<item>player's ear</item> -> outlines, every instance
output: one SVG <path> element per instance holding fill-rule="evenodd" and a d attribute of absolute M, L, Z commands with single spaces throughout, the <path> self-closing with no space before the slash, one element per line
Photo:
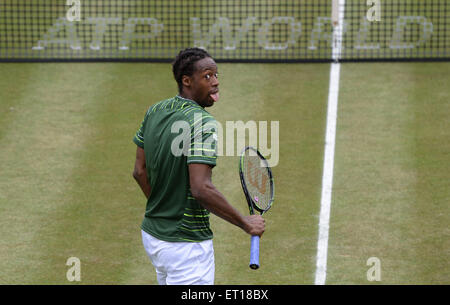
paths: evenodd
<path fill-rule="evenodd" d="M 191 77 L 187 75 L 183 75 L 182 78 L 182 82 L 183 86 L 188 87 L 192 86 L 191 85 L 191 81 L 192 83 Z"/>

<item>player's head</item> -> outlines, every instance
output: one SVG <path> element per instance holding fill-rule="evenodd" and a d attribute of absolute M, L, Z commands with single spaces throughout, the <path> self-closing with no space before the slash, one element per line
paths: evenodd
<path fill-rule="evenodd" d="M 214 102 L 218 100 L 218 87 L 219 83 L 217 79 L 217 65 L 210 55 L 205 50 L 198 48 L 189 48 L 180 52 L 172 63 L 174 77 L 178 85 L 179 94 L 195 101 L 202 107 L 207 107 L 212 106 Z"/>

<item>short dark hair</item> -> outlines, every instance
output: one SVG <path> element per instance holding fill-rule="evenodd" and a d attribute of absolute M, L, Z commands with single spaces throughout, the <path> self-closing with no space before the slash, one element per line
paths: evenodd
<path fill-rule="evenodd" d="M 191 76 L 194 72 L 194 63 L 204 58 L 211 57 L 208 52 L 203 49 L 199 48 L 187 48 L 187 49 L 180 51 L 172 63 L 172 69 L 174 77 L 178 85 L 178 89 L 181 94 L 182 88 L 182 76 L 184 75 Z"/>

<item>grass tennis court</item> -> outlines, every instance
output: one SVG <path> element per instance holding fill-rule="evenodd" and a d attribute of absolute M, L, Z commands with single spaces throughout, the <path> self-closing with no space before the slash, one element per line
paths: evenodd
<path fill-rule="evenodd" d="M 169 64 L 56 63 L 52 64 L 0 64 L 0 284 L 72 284 L 66 280 L 67 258 L 74 256 L 81 260 L 81 284 L 156 284 L 155 274 L 142 246 L 139 227 L 145 208 L 144 197 L 131 175 L 136 153 L 132 138 L 150 104 L 176 94 L 176 84 L 172 77 Z M 337 126 L 334 180 L 331 210 L 327 284 L 449 284 L 450 224 L 449 201 L 450 197 L 449 138 L 450 63 L 359 63 L 342 65 Z M 261 241 L 261 268 L 255 272 L 248 268 L 249 236 L 215 216 L 211 216 L 215 236 L 216 284 L 312 284 L 314 280 L 330 64 L 223 64 L 219 65 L 221 101 L 209 110 L 223 124 L 227 121 L 280 121 L 280 161 L 273 169 L 276 186 L 275 204 L 265 217 L 267 229 Z M 222 156 L 213 172 L 213 181 L 231 203 L 246 214 L 247 208 L 238 177 L 238 157 Z M 369 257 L 379 257 L 382 273 L 380 282 L 369 282 L 366 277 Z"/>

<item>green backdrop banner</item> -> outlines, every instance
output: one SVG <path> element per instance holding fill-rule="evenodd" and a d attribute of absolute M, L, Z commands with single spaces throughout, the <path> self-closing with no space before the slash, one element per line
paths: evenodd
<path fill-rule="evenodd" d="M 194 46 L 205 48 L 219 61 L 272 61 L 276 62 L 293 61 L 330 61 L 337 58 L 332 54 L 338 49 L 338 60 L 395 60 L 450 59 L 450 4 L 448 0 L 354 0 L 340 1 L 338 18 L 332 18 L 332 0 L 177 0 L 108 0 L 0 0 L 0 61 L 78 60 L 163 61 L 171 60 L 181 49 Z M 332 21 L 339 21 L 336 27 Z"/>

